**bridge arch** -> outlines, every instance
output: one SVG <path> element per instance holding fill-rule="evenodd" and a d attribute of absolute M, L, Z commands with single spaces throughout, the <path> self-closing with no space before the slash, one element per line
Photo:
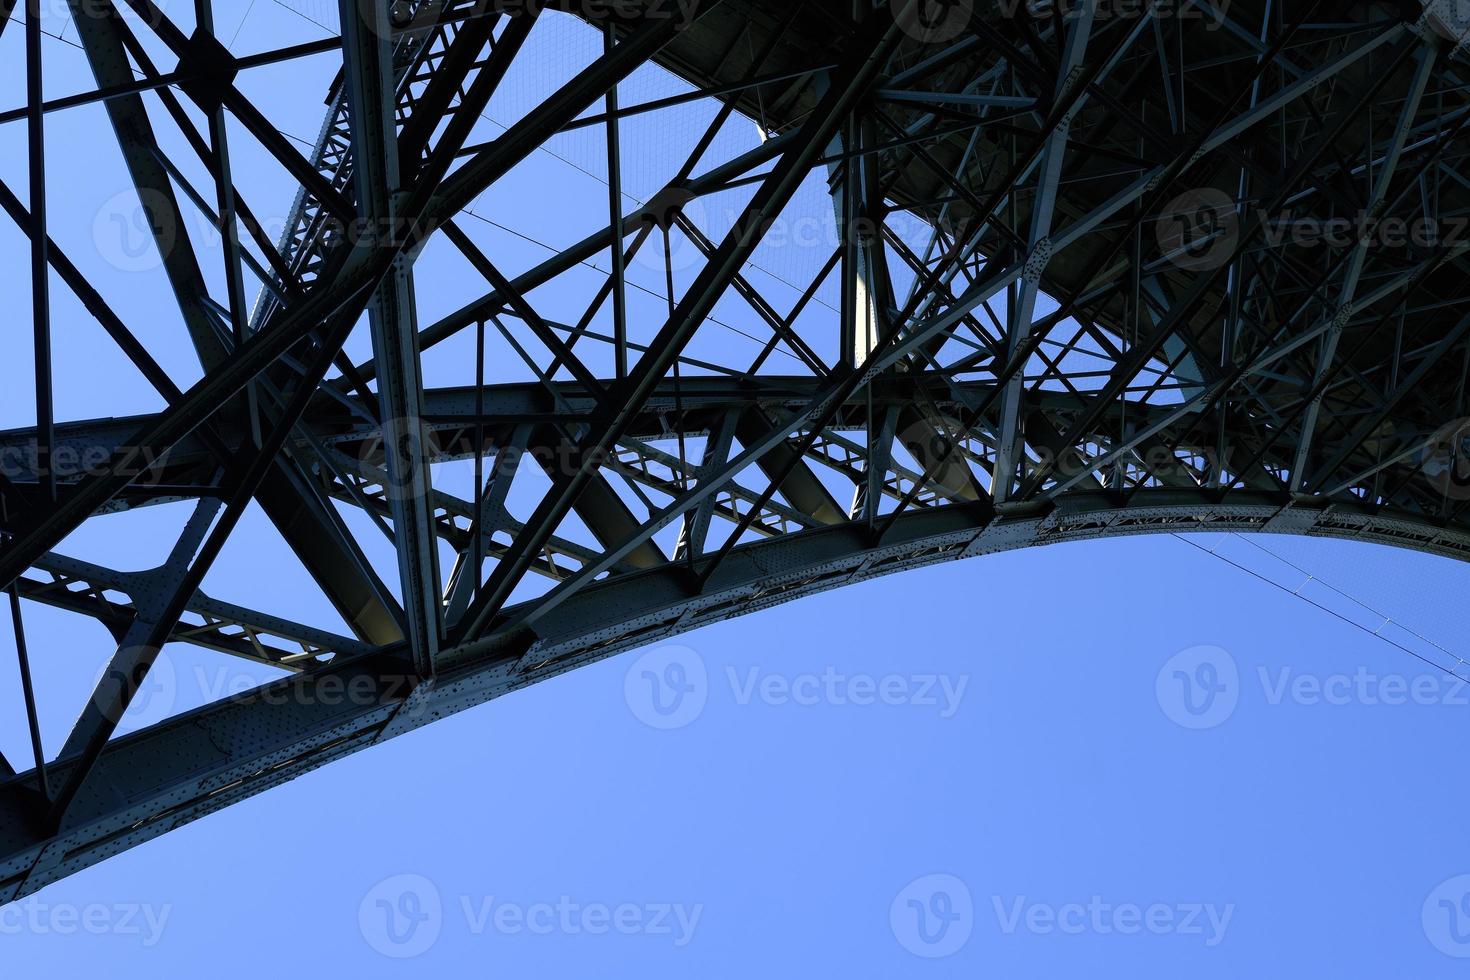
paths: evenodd
<path fill-rule="evenodd" d="M 1154 30 L 1155 8 L 1120 17 L 1083 3 L 1063 18 L 966 5 L 958 31 L 897 0 L 856 18 L 849 4 L 648 0 L 634 4 L 488 5 L 471 0 L 342 5 L 342 35 L 253 54 L 232 53 L 206 26 L 190 35 L 146 0 L 126 0 L 149 32 L 141 40 L 111 4 L 77 24 L 95 86 L 49 102 L 34 87 L 5 122 L 90 106 L 107 115 L 159 269 L 200 365 L 191 384 L 170 377 L 76 257 L 76 241 L 0 182 L 0 205 L 33 242 L 36 423 L 0 431 L 0 578 L 21 599 L 95 617 L 117 637 L 112 674 L 50 758 L 38 733 L 32 771 L 0 757 L 0 902 L 380 740 L 622 650 L 825 590 L 939 562 L 1046 544 L 1142 533 L 1267 532 L 1372 541 L 1462 559 L 1470 553 L 1467 439 L 1464 188 L 1454 151 L 1470 118 L 1461 40 L 1438 19 L 1367 1 L 1339 4 L 1332 25 L 1312 22 L 1308 4 L 1239 0 L 1219 17 Z M 51 402 L 49 274 L 70 290 L 166 406 L 152 414 L 58 421 Z M 245 509 L 258 504 L 345 624 L 330 629 L 206 595 L 198 587 Z M 291 673 L 259 690 L 114 738 L 137 683 L 169 642 L 187 642 Z M 56 550 L 82 524 L 133 508 L 182 503 L 193 509 L 165 566 L 141 572 L 108 568 Z M 597 208 L 560 212 L 539 240 L 480 211 L 535 186 L 536 163 L 584 135 L 598 142 Z M 308 154 L 296 150 L 241 88 L 240 74 L 319 55 L 334 61 L 325 121 Z M 296 200 L 277 239 L 249 208 L 252 188 L 228 155 L 230 117 L 291 176 Z M 630 133 L 697 104 L 703 113 L 658 181 L 635 189 Z M 817 213 L 825 235 L 794 282 L 764 265 L 771 244 Z M 393 567 L 374 567 L 343 510 L 392 542 Z M 198 159 L 179 165 L 146 108 L 155 99 Z M 484 237 L 483 223 L 543 250 L 531 257 Z M 433 279 L 425 254 L 454 253 L 458 276 Z M 211 255 L 187 217 L 198 211 L 222 245 Z M 456 496 L 441 475 L 474 466 L 470 492 Z M 468 302 L 445 283 L 473 278 Z M 202 268 L 225 267 L 213 294 Z"/>

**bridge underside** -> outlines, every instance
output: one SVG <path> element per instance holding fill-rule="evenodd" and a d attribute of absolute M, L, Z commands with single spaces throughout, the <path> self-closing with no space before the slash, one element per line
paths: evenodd
<path fill-rule="evenodd" d="M 830 588 L 949 559 L 1128 533 L 1254 531 L 1346 538 L 1470 558 L 1470 483 L 1465 472 L 1470 184 L 1458 171 L 1470 118 L 1463 25 L 1442 4 L 1282 1 L 857 6 L 736 0 L 550 8 L 456 0 L 342 5 L 341 36 L 241 57 L 220 46 L 208 22 L 179 26 L 146 0 L 78 4 L 76 22 L 96 88 L 55 100 L 34 83 L 3 120 L 40 132 L 52 114 L 103 104 L 202 378 L 186 388 L 171 379 L 87 275 L 64 230 L 0 182 L 0 204 L 30 242 L 36 355 L 34 424 L 0 432 L 0 569 L 20 635 L 25 604 L 42 603 L 101 621 L 117 642 L 110 666 L 69 734 L 40 732 L 26 653 L 20 669 L 34 759 L 0 759 L 0 902 L 10 901 L 129 847 L 383 739 L 627 648 Z M 102 327 L 168 407 L 156 413 L 67 422 L 53 415 L 48 272 Z M 570 132 L 600 136 L 602 209 L 532 261 L 480 229 Z M 314 625 L 203 593 L 200 587 L 249 506 L 259 506 L 341 621 Z M 180 642 L 287 672 L 270 685 L 119 736 L 120 721 L 164 649 Z M 324 126 L 309 155 L 292 147 L 237 85 L 237 74 L 298 58 L 336 59 Z M 165 565 L 119 570 L 57 550 L 79 527 L 142 507 L 180 514 L 181 532 Z M 265 148 L 299 188 L 284 235 L 268 238 L 231 158 L 225 120 Z M 468 302 L 432 323 L 419 323 L 429 265 L 447 253 L 481 279 Z M 653 182 L 623 166 L 644 122 L 694 110 L 656 144 L 666 166 Z M 799 281 L 770 273 L 778 244 L 802 226 L 822 229 Z M 545 71 L 550 30 L 581 39 L 586 59 Z M 653 64 L 667 93 L 643 103 L 619 98 Z M 45 156 L 32 139 L 30 201 L 44 201 Z M 375 567 L 360 533 L 386 536 L 393 565 Z M 458 376 L 430 358 L 439 345 L 470 356 Z M 214 253 L 189 239 L 202 214 L 220 236 Z M 447 492 L 452 466 L 474 467 L 468 494 Z M 39 68 L 39 36 L 25 17 L 27 56 Z M 197 159 L 169 157 L 180 136 Z"/>

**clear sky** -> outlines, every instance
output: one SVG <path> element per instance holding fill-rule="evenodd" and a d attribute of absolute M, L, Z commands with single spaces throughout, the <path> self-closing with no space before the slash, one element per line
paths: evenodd
<path fill-rule="evenodd" d="M 1464 653 L 1462 611 L 1470 570 L 1447 560 L 1352 542 L 1163 536 L 1064 545 L 930 568 L 813 597 L 583 668 L 361 753 L 139 847 L 0 910 L 0 959 L 5 975 L 234 976 L 862 977 L 1255 976 L 1461 977 L 1470 953 L 1470 866 L 1462 771 L 1470 689 L 1416 657 Z M 105 114 L 91 107 L 48 117 L 53 233 L 183 386 L 199 373 L 155 260 L 135 247 L 134 208 Z M 604 215 L 596 129 L 553 145 L 476 203 L 466 230 L 515 272 Z M 56 282 L 58 407 L 66 420 L 156 410 L 161 406 Z M 267 522 L 254 511 L 205 584 L 210 594 L 341 629 Z M 53 753 L 110 652 L 105 632 L 88 620 L 27 605 L 41 707 Z M 598 38 L 570 19 L 548 14 L 522 67 L 487 112 L 486 140 L 597 50 Z M 129 728 L 233 692 L 268 675 L 198 650 L 170 647 Z M 171 504 L 98 521 L 63 544 L 64 553 L 133 569 L 158 564 L 187 512 Z M 331 4 L 300 0 L 219 2 L 216 20 L 240 54 L 322 36 L 337 24 Z M 239 84 L 293 138 L 316 135 L 331 57 L 242 74 Z M 675 144 L 697 136 L 706 105 L 626 135 L 630 195 L 651 194 Z M 431 245 L 418 278 L 424 323 L 484 290 L 464 266 Z M 291 185 L 242 131 L 232 131 L 243 191 L 264 215 L 286 214 Z M 29 350 L 23 236 L 0 222 L 0 286 L 13 298 L 6 350 Z M 822 266 L 824 248 L 795 235 L 755 260 L 773 297 Z M 48 8 L 48 95 L 84 87 L 87 68 L 62 11 Z M 4 427 L 30 424 L 29 361 L 19 358 L 0 396 Z M 738 304 L 723 304 L 705 350 L 725 353 L 760 329 Z M 24 197 L 24 129 L 0 125 L 0 176 Z M 466 384 L 465 345 L 445 344 L 425 357 L 429 384 Z M 11 760 L 29 757 L 19 700 L 0 706 L 0 747 Z M 0 90 L 20 104 L 20 30 L 0 37 Z M 661 309 L 662 266 L 635 266 L 633 308 Z M 679 90 L 652 69 L 629 80 L 625 103 Z M 738 120 L 711 151 L 717 160 L 759 139 L 750 120 Z M 0 692 L 17 692 L 8 621 L 0 630 Z M 365 521 L 353 527 L 373 558 L 392 568 L 382 537 Z M 818 183 L 803 190 L 804 216 L 827 215 Z M 714 200 L 700 219 L 716 235 L 729 202 Z M 444 467 L 435 480 L 464 494 L 465 469 Z M 152 117 L 170 151 L 179 149 L 155 104 Z M 503 350 L 491 377 L 520 376 Z M 560 316 L 575 299 L 533 296 Z M 188 30 L 191 4 L 165 8 Z M 205 270 L 219 296 L 217 260 Z"/>

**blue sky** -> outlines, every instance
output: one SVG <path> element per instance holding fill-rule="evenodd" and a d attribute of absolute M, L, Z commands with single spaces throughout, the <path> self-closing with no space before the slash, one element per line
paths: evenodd
<path fill-rule="evenodd" d="M 2 944 L 17 972 L 44 965 L 64 976 L 92 969 L 223 975 L 512 976 L 924 976 L 1198 975 L 1460 976 L 1462 945 L 1420 921 L 1431 891 L 1470 869 L 1458 818 L 1466 797 L 1457 769 L 1468 693 L 1388 644 L 1169 536 L 1064 545 L 921 570 L 800 601 L 681 637 L 707 670 L 704 708 L 681 728 L 652 728 L 645 701 L 625 694 L 644 653 L 628 653 L 475 709 L 318 771 L 49 887 L 18 908 L 104 905 L 112 922 L 134 905 L 165 918 L 160 934 L 8 932 Z M 1466 571 L 1445 561 L 1353 543 L 1265 539 L 1268 545 L 1362 591 L 1375 576 L 1417 585 L 1416 623 L 1450 635 Z M 1225 650 L 1240 672 L 1235 710 L 1213 729 L 1183 728 L 1156 695 L 1157 675 L 1180 652 L 1204 644 Z M 894 928 L 891 905 L 914 880 L 953 875 L 972 896 L 968 938 L 947 958 L 922 958 L 910 924 Z M 1194 906 L 1230 914 L 1219 943 L 1201 912 L 1202 932 L 1128 933 L 1045 929 L 1045 910 L 1095 903 L 1114 908 L 1164 906 L 1180 927 Z M 651 929 L 660 906 L 699 910 L 692 933 L 588 934 L 583 911 L 542 935 L 513 915 L 566 900 L 582 907 L 631 905 Z M 1395 677 L 1434 684 L 1432 699 L 1400 704 L 1272 696 L 1282 679 L 1350 677 L 1362 669 L 1386 692 Z M 406 890 L 439 896 L 438 937 L 413 959 L 393 959 L 376 892 L 388 880 L 395 912 Z M 757 692 L 837 671 L 851 696 L 860 677 L 903 679 L 897 703 L 797 703 Z M 930 675 L 963 690 L 956 712 L 920 696 Z M 1129 924 L 1114 911 L 1101 918 L 1107 929 Z"/>
<path fill-rule="evenodd" d="M 1165 536 L 1063 545 L 932 568 L 813 597 L 587 667 L 364 752 L 126 853 L 0 911 L 0 955 L 14 972 L 210 975 L 509 976 L 947 976 L 1174 975 L 1459 976 L 1470 947 L 1470 856 L 1458 823 L 1467 796 L 1457 770 L 1470 691 L 1413 655 L 1458 656 L 1468 570 L 1446 560 L 1349 542 L 1294 539 Z M 53 234 L 183 386 L 200 372 L 155 261 L 133 246 L 135 206 L 104 113 L 94 106 L 48 116 Z M 515 273 L 606 221 L 600 134 L 591 129 L 560 137 L 475 203 L 463 225 L 503 268 Z M 151 412 L 162 406 L 59 283 L 52 284 L 60 418 Z M 209 594 L 342 629 L 262 515 L 252 511 L 204 585 Z M 41 707 L 53 753 L 110 652 L 105 632 L 88 620 L 27 606 Z M 571 19 L 549 14 L 476 135 L 487 140 L 598 51 L 600 40 Z M 127 728 L 232 693 L 269 672 L 189 648 L 171 647 Z M 63 553 L 134 570 L 158 564 L 188 513 L 171 504 L 95 521 L 64 543 Z M 823 264 L 830 207 L 815 177 L 793 206 L 792 236 L 757 253 L 751 277 L 784 305 Z M 332 5 L 295 0 L 217 3 L 216 20 L 239 54 L 322 36 L 336 25 Z M 238 82 L 284 133 L 311 139 L 334 67 L 329 56 L 245 73 Z M 625 129 L 627 191 L 644 199 L 660 186 L 713 111 L 698 104 Z M 418 272 L 421 323 L 431 323 L 485 288 L 441 242 L 426 250 Z M 285 174 L 238 128 L 231 133 L 242 191 L 262 215 L 284 217 L 293 190 Z M 716 360 L 755 355 L 763 327 L 728 297 L 691 351 Z M 0 284 L 14 300 L 9 350 L 29 352 L 23 236 L 0 224 Z M 600 280 L 592 268 L 529 297 L 548 315 L 572 319 Z M 662 266 L 634 263 L 634 340 L 660 323 Z M 425 353 L 429 384 L 466 384 L 472 376 L 467 334 Z M 48 95 L 88 85 L 82 52 L 55 38 L 46 45 Z M 22 357 L 0 398 L 4 427 L 30 424 L 29 367 Z M 24 197 L 24 127 L 0 125 L 0 176 Z M 625 105 L 681 91 L 674 79 L 648 68 L 623 87 Z M 22 93 L 19 28 L 0 37 L 0 92 Z M 12 760 L 29 755 L 18 700 L 0 711 L 0 746 Z M 757 124 L 735 119 L 706 158 L 718 161 L 756 144 Z M 716 237 L 745 197 L 733 192 L 704 201 L 697 221 Z M 380 568 L 393 567 L 387 544 L 366 520 L 352 527 Z M 492 338 L 491 380 L 519 380 L 526 370 Z M 153 104 L 160 139 L 195 179 L 200 172 Z M 468 494 L 467 466 L 436 470 L 436 486 Z M 206 276 L 221 297 L 218 248 L 205 242 Z M 528 474 L 511 506 L 524 517 L 538 489 Z M 18 691 L 10 654 L 0 657 L 0 691 Z M 62 11 L 48 8 L 47 30 L 75 40 Z M 676 287 L 695 272 L 694 256 L 676 254 Z M 821 334 L 831 308 L 815 304 L 807 331 Z M 192 4 L 165 7 L 191 28 Z M 362 330 L 349 345 L 360 360 L 368 351 Z"/>

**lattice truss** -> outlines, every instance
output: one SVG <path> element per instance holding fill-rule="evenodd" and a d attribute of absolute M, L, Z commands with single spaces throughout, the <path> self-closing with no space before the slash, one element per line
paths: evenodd
<path fill-rule="evenodd" d="M 551 10 L 467 0 L 342 4 L 340 35 L 247 55 L 215 35 L 209 4 L 164 12 L 150 0 L 72 0 L 72 33 L 96 80 L 92 90 L 50 99 L 40 86 L 42 6 L 3 3 L 0 31 L 24 32 L 29 85 L 1 119 L 31 127 L 29 188 L 0 188 L 33 269 L 35 425 L 2 432 L 0 575 L 17 611 L 36 602 L 100 620 L 118 648 L 69 734 L 41 733 L 23 643 L 20 673 L 35 757 L 0 761 L 0 902 L 218 808 L 432 719 L 639 643 L 798 596 L 933 561 L 1053 541 L 1144 531 L 1267 530 L 1367 538 L 1465 557 L 1466 533 L 1467 218 L 1465 29 L 1452 4 L 1280 1 L 879 4 L 694 0 Z M 141 206 L 196 373 L 167 370 L 46 219 L 41 131 L 57 114 L 101 102 Z M 71 294 L 166 406 L 151 413 L 70 422 L 52 406 L 50 289 Z M 262 510 L 341 621 L 315 626 L 209 596 L 200 587 L 250 506 Z M 122 736 L 118 725 L 166 645 L 183 643 L 255 662 L 291 676 Z M 246 93 L 251 72 L 311 57 L 340 64 L 315 145 L 296 146 Z M 154 505 L 178 510 L 182 529 L 162 567 L 124 572 L 63 553 L 77 529 Z M 295 205 L 273 231 L 231 167 L 244 148 L 288 174 Z M 508 201 L 531 194 L 547 202 L 542 251 L 508 245 Z M 559 211 L 550 155 L 598 178 L 596 204 Z M 581 39 L 558 63 L 536 42 L 549 30 Z M 665 81 L 658 97 L 627 98 L 650 69 Z M 329 682 L 371 697 L 316 697 Z M 201 248 L 200 216 L 220 247 Z"/>

